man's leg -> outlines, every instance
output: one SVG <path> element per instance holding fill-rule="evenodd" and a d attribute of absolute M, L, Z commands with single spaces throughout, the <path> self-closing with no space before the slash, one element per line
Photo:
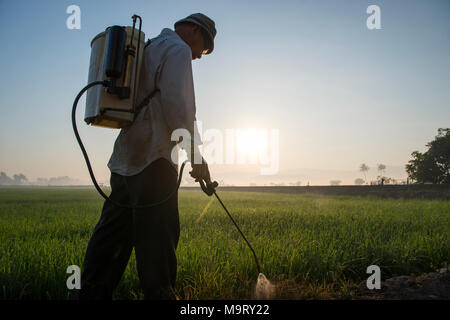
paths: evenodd
<path fill-rule="evenodd" d="M 133 248 L 133 221 L 132 210 L 121 208 L 114 205 L 109 201 L 105 200 L 100 220 L 95 227 L 93 234 L 88 245 L 84 261 L 81 279 L 81 288 L 78 295 L 78 299 L 112 299 L 113 292 L 120 280 L 126 267 Z M 122 176 L 112 173 L 111 178 L 111 186 L 112 190 L 110 198 L 119 203 L 127 204 L 131 203 Z"/>
<path fill-rule="evenodd" d="M 136 210 L 134 224 L 136 237 L 135 248 L 137 267 L 145 299 L 176 299 L 173 289 L 175 284 L 177 267 L 176 250 L 180 233 L 177 191 L 168 201 L 155 207 Z M 127 178 L 127 183 L 134 202 L 141 205 L 161 201 L 174 191 L 177 185 L 177 173 L 168 160 L 162 158 L 153 162 L 139 175 Z"/>

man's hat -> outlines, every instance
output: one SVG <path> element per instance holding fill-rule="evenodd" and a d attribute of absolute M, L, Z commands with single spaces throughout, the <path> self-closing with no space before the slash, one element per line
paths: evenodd
<path fill-rule="evenodd" d="M 203 35 L 206 35 L 206 49 L 208 49 L 206 54 L 210 54 L 214 48 L 214 39 L 216 35 L 215 22 L 205 15 L 201 13 L 195 13 L 187 17 L 176 22 L 174 26 L 176 27 L 179 23 L 187 22 L 195 24 L 201 27 L 205 31 Z"/>

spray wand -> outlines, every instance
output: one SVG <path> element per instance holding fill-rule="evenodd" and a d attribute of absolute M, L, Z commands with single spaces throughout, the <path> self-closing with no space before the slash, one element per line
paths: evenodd
<path fill-rule="evenodd" d="M 203 191 L 210 197 L 213 193 L 217 199 L 220 203 L 235 226 L 245 241 L 252 252 L 254 256 L 255 261 L 258 271 L 258 273 L 262 273 L 261 270 L 256 254 L 253 248 L 239 227 L 217 194 L 215 190 L 215 189 L 218 185 L 216 181 L 209 183 L 205 186 L 204 182 L 200 179 L 200 185 Z"/>
<path fill-rule="evenodd" d="M 216 192 L 215 189 L 218 185 L 216 181 L 206 184 L 206 187 L 202 180 L 200 180 L 200 184 L 203 191 L 209 196 L 214 194 L 239 232 L 245 241 L 252 252 L 254 257 L 258 272 L 258 277 L 257 282 L 255 288 L 255 295 L 256 299 L 272 299 L 275 294 L 275 289 L 274 285 L 270 282 L 262 272 L 257 256 L 253 248 L 225 206 Z"/>

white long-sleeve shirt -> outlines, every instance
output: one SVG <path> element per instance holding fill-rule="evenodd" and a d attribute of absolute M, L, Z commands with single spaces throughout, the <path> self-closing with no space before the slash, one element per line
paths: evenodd
<path fill-rule="evenodd" d="M 171 140 L 172 133 L 175 129 L 182 128 L 186 129 L 195 137 L 194 152 L 199 154 L 198 145 L 202 143 L 198 138 L 198 132 L 194 124 L 196 111 L 192 69 L 192 55 L 190 47 L 172 29 L 164 28 L 157 38 L 152 39 L 149 45 L 145 47 L 142 63 L 137 100 L 139 104 L 146 96 L 157 88 L 158 90 L 148 104 L 141 109 L 130 127 L 122 129 L 115 142 L 114 149 L 108 164 L 110 171 L 125 176 L 131 176 L 139 173 L 152 162 L 162 157 L 169 161 L 178 172 L 178 156 L 174 164 L 172 157 L 172 151 L 177 142 Z M 185 150 L 190 158 L 190 150 Z"/>

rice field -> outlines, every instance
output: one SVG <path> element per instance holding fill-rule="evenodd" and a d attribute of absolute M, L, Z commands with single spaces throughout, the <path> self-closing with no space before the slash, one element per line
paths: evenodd
<path fill-rule="evenodd" d="M 383 280 L 394 275 L 430 272 L 445 265 L 450 259 L 450 200 L 400 199 L 351 196 L 328 196 L 313 194 L 295 194 L 224 191 L 218 193 L 256 251 L 264 274 L 277 287 L 277 297 L 295 299 L 317 299 L 352 298 L 354 285 L 367 279 L 366 268 L 373 264 L 380 266 Z M 99 218 L 103 201 L 93 188 L 0 188 L 0 299 L 72 299 L 74 292 L 66 288 L 67 272 L 68 265 L 82 266 L 85 251 L 93 229 Z M 252 254 L 217 200 L 213 200 L 206 212 L 202 214 L 210 199 L 199 190 L 182 189 L 179 194 L 181 233 L 177 251 L 178 265 L 176 292 L 181 299 L 251 299 L 258 274 Z M 115 299 L 142 299 L 134 254 L 115 293 Z"/>

